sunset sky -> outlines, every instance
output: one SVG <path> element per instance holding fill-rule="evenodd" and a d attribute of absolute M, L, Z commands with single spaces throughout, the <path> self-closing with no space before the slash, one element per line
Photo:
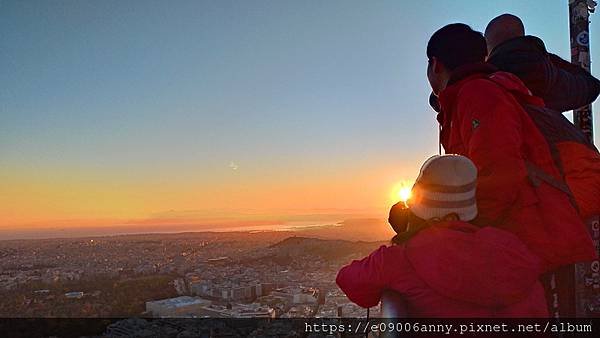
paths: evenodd
<path fill-rule="evenodd" d="M 255 213 L 271 219 L 294 214 L 367 214 L 384 218 L 399 182 L 414 180 L 421 162 L 437 152 L 437 124 L 427 102 L 430 89 L 425 74 L 427 40 L 433 32 L 447 23 L 464 22 L 481 31 L 494 16 L 508 12 L 523 18 L 527 33 L 543 38 L 549 50 L 569 60 L 568 0 L 506 1 L 150 1 L 4 1 L 0 5 L 0 227 L 116 225 L 130 223 L 194 222 L 194 218 L 221 219 L 240 213 Z M 591 27 L 592 69 L 597 77 L 600 73 L 600 14 L 593 14 Z M 596 120 L 600 106 L 595 104 Z"/>

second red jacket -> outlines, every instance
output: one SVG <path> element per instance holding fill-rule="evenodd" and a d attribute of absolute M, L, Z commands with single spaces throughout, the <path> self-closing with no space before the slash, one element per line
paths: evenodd
<path fill-rule="evenodd" d="M 404 244 L 381 247 L 362 260 L 355 260 L 340 270 L 336 279 L 337 284 L 350 300 L 363 307 L 373 307 L 379 302 L 384 291 L 395 291 L 403 300 L 409 317 L 548 317 L 543 288 L 538 279 L 541 272 L 540 259 L 530 252 L 516 236 L 505 231 L 491 227 L 479 228 L 468 223 L 457 221 L 439 223 L 421 231 Z"/>

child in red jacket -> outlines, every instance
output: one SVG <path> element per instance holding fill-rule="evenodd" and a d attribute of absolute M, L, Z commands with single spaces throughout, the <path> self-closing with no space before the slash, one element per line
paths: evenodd
<path fill-rule="evenodd" d="M 382 246 L 364 259 L 355 261 L 339 270 L 336 282 L 350 300 L 363 307 L 370 307 L 378 304 L 384 291 L 390 290 L 399 294 L 404 299 L 409 317 L 547 317 L 548 313 L 543 289 L 539 279 L 542 269 L 542 262 L 514 235 L 501 229 L 490 227 L 477 227 L 466 222 L 473 220 L 477 214 L 475 195 L 477 181 L 477 169 L 468 158 L 458 155 L 444 155 L 431 157 L 424 164 L 413 188 L 406 215 L 407 229 L 393 238 L 391 246 Z"/>

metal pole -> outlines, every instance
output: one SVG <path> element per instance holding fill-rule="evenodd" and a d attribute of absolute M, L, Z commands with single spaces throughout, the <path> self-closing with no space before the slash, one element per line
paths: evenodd
<path fill-rule="evenodd" d="M 572 63 L 580 66 L 589 72 L 591 64 L 590 58 L 589 37 L 589 15 L 594 12 L 595 2 L 588 0 L 569 0 L 569 13 L 570 35 L 571 59 Z M 589 139 L 593 144 L 593 124 L 592 109 L 591 104 L 586 106 L 575 109 L 573 117 L 574 123 Z"/>
<path fill-rule="evenodd" d="M 600 317 L 600 262 L 596 260 L 591 263 L 580 263 L 575 265 L 574 270 L 573 295 L 576 317 Z M 569 16 L 570 34 L 571 62 L 589 71 L 591 66 L 589 42 L 589 15 L 594 12 L 596 2 L 592 0 L 569 0 Z M 573 122 L 587 137 L 593 144 L 593 121 L 592 104 L 573 110 Z M 598 252 L 600 240 L 600 217 L 598 215 L 586 220 L 586 224 Z"/>

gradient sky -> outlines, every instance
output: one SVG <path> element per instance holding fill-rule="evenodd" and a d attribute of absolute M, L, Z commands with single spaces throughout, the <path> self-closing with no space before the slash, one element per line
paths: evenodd
<path fill-rule="evenodd" d="M 385 215 L 394 185 L 403 180 L 413 180 L 422 161 L 437 151 L 437 124 L 426 100 L 430 91 L 425 75 L 425 47 L 430 34 L 447 23 L 464 22 L 481 31 L 490 19 L 507 11 L 524 19 L 527 33 L 543 37 L 549 50 L 569 59 L 568 1 L 347 1 L 48 1 L 0 1 L 0 226 L 8 227 L 75 222 L 80 225 L 118 223 L 122 220 L 153 218 L 157 215 L 195 210 L 250 211 L 283 213 L 349 210 Z M 592 61 L 600 60 L 600 17 L 592 16 L 591 33 Z M 598 77 L 600 68 L 593 63 L 593 73 Z"/>

